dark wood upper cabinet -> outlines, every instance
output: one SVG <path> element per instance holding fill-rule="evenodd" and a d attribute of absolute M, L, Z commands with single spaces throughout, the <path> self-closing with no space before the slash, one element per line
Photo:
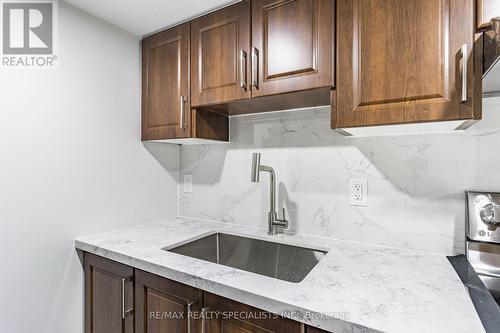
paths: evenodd
<path fill-rule="evenodd" d="M 201 331 L 201 322 L 195 318 L 194 313 L 199 313 L 202 305 L 202 291 L 140 270 L 136 270 L 135 296 L 136 302 L 136 318 L 135 333 L 193 333 Z"/>
<path fill-rule="evenodd" d="M 250 38 L 250 1 L 245 1 L 195 20 L 191 22 L 191 78 L 192 88 L 191 93 L 193 106 L 207 105 L 232 101 L 241 99 L 250 98 L 251 94 L 248 82 L 248 74 L 250 70 L 249 54 Z"/>
<path fill-rule="evenodd" d="M 253 46 L 251 51 L 252 71 L 251 77 L 252 89 L 252 96 L 255 97 L 330 86 L 334 86 L 334 61 L 335 1 L 329 0 L 252 0 L 252 40 Z"/>
<path fill-rule="evenodd" d="M 223 141 L 229 141 L 229 123 L 228 116 L 206 110 L 191 110 L 190 72 L 190 24 L 187 23 L 143 39 L 142 46 L 142 73 L 143 77 L 142 88 L 142 140 L 165 140 L 180 143 L 186 139 L 205 139 Z"/>
<path fill-rule="evenodd" d="M 328 105 L 332 105 L 331 127 L 335 129 L 428 122 L 461 120 L 463 129 L 481 118 L 482 73 L 488 70 L 488 59 L 495 61 L 498 48 L 489 39 L 474 36 L 477 26 L 500 14 L 500 1 L 491 0 L 282 0 L 245 0 L 143 40 L 143 93 L 142 140 L 155 140 L 202 139 L 229 141 L 229 115 Z"/>
<path fill-rule="evenodd" d="M 190 137 L 190 123 L 191 125 L 189 68 L 190 58 L 190 25 L 188 23 L 143 39 L 142 46 L 142 89 L 143 93 L 142 100 L 142 140 L 155 140 Z"/>
<path fill-rule="evenodd" d="M 204 309 L 208 311 L 205 316 L 206 320 L 203 320 L 204 330 L 201 332 L 212 333 L 246 333 L 250 332 L 261 333 L 303 333 L 304 329 L 304 325 L 298 322 L 290 320 L 250 306 L 231 300 L 210 293 L 204 292 Z M 228 313 L 244 314 L 248 314 L 243 316 L 233 316 L 223 315 Z"/>
<path fill-rule="evenodd" d="M 479 30 L 485 25 L 489 23 L 493 18 L 500 17 L 500 0 L 477 0 L 477 26 Z"/>
<path fill-rule="evenodd" d="M 338 35 L 337 90 L 332 109 L 332 128 L 339 128 L 451 120 L 480 119 L 481 115 L 479 83 L 481 77 L 476 71 L 474 51 L 474 0 L 345 0 L 337 2 Z"/>
<path fill-rule="evenodd" d="M 130 267 L 93 255 L 85 253 L 84 258 L 85 284 L 85 333 L 134 333 L 134 314 L 133 285 L 134 269 Z"/>

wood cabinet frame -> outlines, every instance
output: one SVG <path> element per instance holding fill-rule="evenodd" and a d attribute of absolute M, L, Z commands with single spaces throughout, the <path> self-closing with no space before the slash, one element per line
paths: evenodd
<path fill-rule="evenodd" d="M 244 304 L 137 269 L 122 264 L 108 259 L 84 252 L 85 294 L 85 317 L 86 333 L 188 333 L 200 333 L 204 324 L 203 333 L 222 333 L 226 332 L 237 333 L 255 332 L 278 333 L 327 333 L 319 329 L 308 327 L 301 323 Z M 106 287 L 111 282 L 120 284 L 123 278 L 127 280 L 127 294 L 124 305 L 121 303 L 115 288 L 100 290 L 103 294 L 94 295 L 96 283 L 101 283 L 100 276 L 96 277 L 95 272 L 103 273 L 107 276 L 101 286 Z M 121 310 L 122 304 L 129 308 L 133 303 L 133 308 L 129 309 L 126 319 L 109 323 Z M 226 314 L 231 313 L 251 313 L 252 316 L 237 318 Z M 93 320 L 95 316 L 100 316 L 98 325 L 93 325 Z M 166 314 L 172 312 L 178 314 L 169 318 Z M 96 311 L 105 311 L 97 314 Z"/>
<path fill-rule="evenodd" d="M 474 0 L 428 0 L 401 2 L 394 0 L 383 0 L 368 2 L 361 0 L 344 0 L 337 3 L 338 28 L 337 33 L 337 90 L 332 105 L 332 129 L 343 128 L 439 121 L 468 120 L 474 121 L 481 118 L 480 94 L 479 90 L 481 75 L 477 73 L 474 49 L 474 28 L 463 22 L 473 22 Z M 464 89 L 461 78 L 463 74 L 461 70 L 464 59 L 468 59 L 466 72 L 467 82 L 466 100 L 461 102 L 461 90 Z"/>

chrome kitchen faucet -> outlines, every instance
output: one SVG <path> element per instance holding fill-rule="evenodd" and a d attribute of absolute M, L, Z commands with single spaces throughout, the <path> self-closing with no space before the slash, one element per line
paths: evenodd
<path fill-rule="evenodd" d="M 252 158 L 252 162 L 251 181 L 256 183 L 260 182 L 260 173 L 261 171 L 270 173 L 270 210 L 268 214 L 268 235 L 276 235 L 279 230 L 283 230 L 288 228 L 288 222 L 285 217 L 285 208 L 283 208 L 283 214 L 281 219 L 278 218 L 276 211 L 276 176 L 274 171 L 272 167 L 263 165 L 260 164 L 261 154 L 259 153 L 253 153 Z"/>

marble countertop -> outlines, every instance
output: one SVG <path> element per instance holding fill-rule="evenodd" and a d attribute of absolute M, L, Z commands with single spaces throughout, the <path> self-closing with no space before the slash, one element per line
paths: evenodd
<path fill-rule="evenodd" d="M 309 325 L 338 333 L 349 332 L 428 332 L 480 333 L 485 332 L 466 289 L 445 256 L 436 255 L 306 235 L 288 235 L 268 236 L 264 229 L 189 218 L 176 217 L 90 236 L 78 238 L 75 243 L 78 249 L 98 255 L 210 292 L 265 310 L 281 314 Z M 278 242 L 320 249 L 328 249 L 328 253 L 301 283 L 291 283 L 165 251 L 161 249 L 214 232 L 222 232 Z"/>

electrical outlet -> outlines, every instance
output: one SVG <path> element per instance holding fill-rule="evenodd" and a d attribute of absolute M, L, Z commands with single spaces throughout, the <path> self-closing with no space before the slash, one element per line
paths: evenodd
<path fill-rule="evenodd" d="M 368 206 L 368 179 L 349 179 L 349 204 L 352 206 Z"/>
<path fill-rule="evenodd" d="M 186 174 L 188 175 L 184 175 L 184 182 L 183 184 L 184 188 L 184 193 L 193 193 L 193 176 L 190 174 Z"/>

